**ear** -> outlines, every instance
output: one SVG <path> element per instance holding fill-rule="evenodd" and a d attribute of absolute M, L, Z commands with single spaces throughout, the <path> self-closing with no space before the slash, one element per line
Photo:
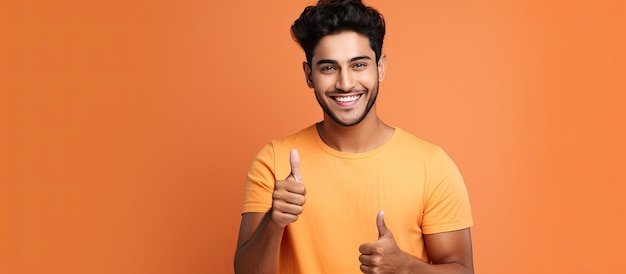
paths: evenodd
<path fill-rule="evenodd" d="M 386 67 L 387 65 L 386 54 L 382 54 L 378 61 L 378 82 L 382 82 L 384 80 L 385 76 Z"/>
<path fill-rule="evenodd" d="M 306 62 L 303 62 L 302 64 L 303 70 L 305 77 L 306 82 L 308 87 L 310 88 L 314 88 L 314 85 L 312 80 L 311 69 L 309 66 L 310 65 Z"/>

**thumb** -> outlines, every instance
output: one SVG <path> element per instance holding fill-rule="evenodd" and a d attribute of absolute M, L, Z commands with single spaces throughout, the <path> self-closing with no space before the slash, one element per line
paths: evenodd
<path fill-rule="evenodd" d="M 291 149 L 290 154 L 290 164 L 291 170 L 290 177 L 291 177 L 297 182 L 302 182 L 302 179 L 299 168 L 300 164 L 299 154 L 297 150 L 295 149 Z"/>
<path fill-rule="evenodd" d="M 383 212 L 382 210 L 378 212 L 377 217 L 377 226 L 379 235 L 379 239 L 387 235 L 387 234 L 391 234 L 391 232 L 387 227 L 384 220 L 384 210 Z"/>

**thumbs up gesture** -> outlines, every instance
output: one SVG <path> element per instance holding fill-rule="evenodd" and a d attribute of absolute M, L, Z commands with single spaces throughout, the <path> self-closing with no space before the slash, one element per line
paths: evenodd
<path fill-rule="evenodd" d="M 295 149 L 290 150 L 290 160 L 291 172 L 285 180 L 277 181 L 274 188 L 272 199 L 271 220 L 281 227 L 284 227 L 290 223 L 295 222 L 303 211 L 303 207 L 305 200 L 306 188 L 302 182 L 302 178 L 300 172 L 300 163 L 298 151 Z"/>
<path fill-rule="evenodd" d="M 359 248 L 360 255 L 359 260 L 361 264 L 359 269 L 364 273 L 401 273 L 408 263 L 407 256 L 411 256 L 399 249 L 392 233 L 387 227 L 384 220 L 384 211 L 379 211 L 376 222 L 378 229 L 378 240 L 373 243 L 368 243 L 362 244 Z"/>

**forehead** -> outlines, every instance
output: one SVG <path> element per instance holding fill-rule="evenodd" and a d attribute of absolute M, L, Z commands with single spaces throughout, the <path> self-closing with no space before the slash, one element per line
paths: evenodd
<path fill-rule="evenodd" d="M 364 35 L 351 31 L 345 31 L 338 33 L 325 36 L 319 41 L 313 53 L 312 61 L 315 65 L 316 60 L 327 59 L 339 61 L 339 62 L 348 60 L 354 57 L 361 56 L 369 56 L 373 61 L 375 58 L 375 52 L 371 49 L 369 39 Z"/>

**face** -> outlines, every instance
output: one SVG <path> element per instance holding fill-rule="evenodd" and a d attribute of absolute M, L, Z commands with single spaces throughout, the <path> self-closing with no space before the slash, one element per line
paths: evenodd
<path fill-rule="evenodd" d="M 303 66 L 308 86 L 314 89 L 317 100 L 325 114 L 325 122 L 329 118 L 338 124 L 344 126 L 350 126 L 358 124 L 369 115 L 375 115 L 375 111 L 370 114 L 370 110 L 375 106 L 379 83 L 383 80 L 386 61 L 384 56 L 376 63 L 374 51 L 370 48 L 370 44 L 367 37 L 351 31 L 345 31 L 337 34 L 329 35 L 322 38 L 314 50 L 310 69 L 306 62 Z"/>

